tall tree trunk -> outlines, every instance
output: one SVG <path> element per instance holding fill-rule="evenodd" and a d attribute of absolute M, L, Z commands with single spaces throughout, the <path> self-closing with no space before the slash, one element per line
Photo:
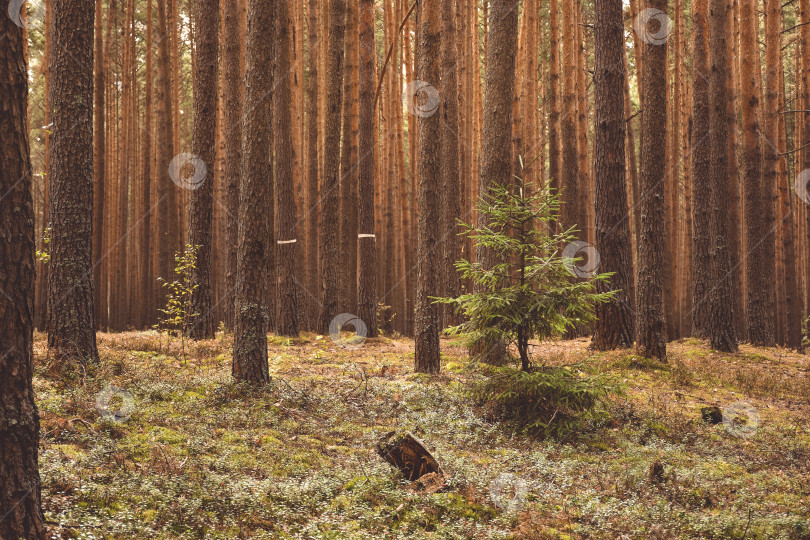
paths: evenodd
<path fill-rule="evenodd" d="M 196 0 L 194 7 L 197 40 L 194 66 L 194 112 L 193 153 L 203 162 L 196 164 L 194 173 L 197 181 L 192 184 L 189 230 L 190 236 L 189 243 L 197 248 L 196 262 L 191 271 L 192 286 L 190 327 L 185 329 L 192 339 L 209 339 L 214 337 L 214 324 L 211 279 L 213 196 L 216 132 L 216 116 L 219 32 L 219 9 L 218 0 Z M 204 178 L 199 178 L 201 171 L 196 169 L 204 165 L 206 169 Z"/>
<path fill-rule="evenodd" d="M 693 256 L 692 263 L 692 290 L 693 306 L 692 317 L 693 335 L 703 338 L 709 337 L 709 303 L 708 298 L 712 285 L 710 249 L 711 241 L 710 227 L 711 199 L 710 168 L 711 157 L 709 135 L 709 78 L 710 74 L 708 64 L 708 0 L 695 0 L 693 7 L 694 40 L 693 51 L 693 114 L 692 141 L 693 193 L 692 216 L 693 220 L 692 247 Z"/>
<path fill-rule="evenodd" d="M 374 60 L 376 53 L 374 29 L 374 0 L 359 0 L 359 45 L 360 49 L 359 78 L 359 111 L 358 146 L 360 150 L 358 166 L 359 198 L 358 216 L 359 220 L 358 237 L 359 265 L 358 316 L 367 327 L 367 337 L 377 337 L 376 300 L 376 281 L 377 259 L 374 198 L 375 188 L 375 167 L 373 149 L 377 144 L 374 128 L 374 111 L 375 72 Z"/>
<path fill-rule="evenodd" d="M 140 197 L 142 214 L 139 229 L 140 243 L 140 284 L 139 288 L 141 293 L 139 312 L 136 327 L 142 329 L 151 323 L 153 310 L 152 306 L 154 292 L 151 259 L 151 233 L 153 209 L 151 205 L 153 149 L 152 139 L 153 121 L 153 86 L 154 82 L 153 53 L 153 0 L 147 0 L 146 11 L 145 80 L 144 114 L 142 160 L 142 192 L 135 195 Z"/>
<path fill-rule="evenodd" d="M 442 14 L 440 87 L 441 105 L 440 146 L 442 159 L 440 164 L 441 184 L 442 229 L 444 287 L 442 292 L 446 297 L 458 297 L 461 293 L 461 280 L 454 264 L 461 258 L 461 240 L 457 220 L 461 215 L 459 160 L 459 144 L 458 95 L 456 49 L 456 25 L 455 0 L 442 0 L 441 7 Z M 456 325 L 458 317 L 448 305 L 444 307 L 444 325 Z"/>
<path fill-rule="evenodd" d="M 482 138 L 481 144 L 480 183 L 480 197 L 488 196 L 492 186 L 508 186 L 511 182 L 512 161 L 511 156 L 512 104 L 514 93 L 514 72 L 517 47 L 518 14 L 513 4 L 507 0 L 493 0 L 491 34 L 487 50 L 486 73 L 486 84 Z M 503 343 L 494 344 L 486 343 L 481 345 L 490 348 L 486 351 L 475 351 L 491 362 L 500 362 L 506 353 Z M 476 260 L 486 267 L 491 269 L 496 263 L 496 254 L 491 250 L 477 246 Z M 479 214 L 478 219 L 479 225 L 486 225 L 487 215 Z M 574 161 L 576 161 L 576 142 L 574 137 Z M 572 92 L 571 107 L 575 106 Z M 573 117 L 570 127 L 574 130 Z"/>
<path fill-rule="evenodd" d="M 318 191 L 320 171 L 320 162 L 319 97 L 321 72 L 320 67 L 321 60 L 320 47 L 319 10 L 318 0 L 309 0 L 308 12 L 309 75 L 307 81 L 307 195 L 307 262 L 306 266 L 307 278 L 307 310 L 309 321 L 309 328 L 315 328 L 318 315 L 318 292 L 319 288 L 318 255 L 318 222 L 319 212 Z"/>
<path fill-rule="evenodd" d="M 644 54 L 643 97 L 641 175 L 641 226 L 639 242 L 636 324 L 636 336 L 639 352 L 642 356 L 666 360 L 666 342 L 663 306 L 664 226 L 665 217 L 663 179 L 666 173 L 666 135 L 667 131 L 666 74 L 667 50 L 666 41 L 652 40 L 645 43 Z M 669 0 L 647 0 L 647 7 L 666 13 Z M 655 30 L 648 28 L 647 34 Z"/>
<path fill-rule="evenodd" d="M 575 32 L 569 31 L 575 26 L 574 5 L 575 0 L 562 0 L 562 28 L 567 29 L 562 35 L 562 60 L 565 64 L 563 82 L 563 94 L 562 99 L 563 107 L 561 123 L 562 151 L 561 168 L 561 183 L 560 188 L 563 194 L 562 199 L 564 203 L 561 209 L 561 219 L 564 228 L 576 226 L 579 231 L 578 237 L 584 238 L 585 224 L 580 222 L 580 175 L 577 148 L 577 125 L 576 90 L 577 72 L 576 68 L 577 56 L 575 38 Z"/>
<path fill-rule="evenodd" d="M 745 215 L 746 219 L 747 287 L 746 315 L 749 341 L 754 345 L 771 346 L 775 344 L 772 315 L 769 308 L 769 284 L 775 278 L 773 220 L 773 199 L 766 199 L 763 182 L 761 130 L 760 119 L 761 87 L 760 54 L 757 39 L 759 26 L 756 6 L 751 2 L 742 2 L 740 14 L 741 34 L 740 44 L 741 80 L 741 96 L 743 127 Z"/>
<path fill-rule="evenodd" d="M 92 270 L 93 193 L 93 12 L 80 0 L 54 0 L 54 52 L 51 66 L 53 70 L 51 97 L 54 112 L 51 198 L 50 204 L 52 218 L 50 271 L 48 290 L 48 344 L 57 358 L 84 364 L 98 361 L 95 333 Z"/>
<path fill-rule="evenodd" d="M 236 277 L 238 238 L 238 225 L 237 220 L 239 201 L 239 188 L 241 165 L 243 82 L 244 58 L 242 52 L 242 44 L 244 36 L 241 20 L 239 0 L 225 0 L 224 20 L 225 32 L 230 37 L 223 45 L 224 83 L 225 159 L 224 181 L 225 187 L 225 244 L 224 248 L 226 260 L 224 298 L 224 321 L 227 328 L 234 329 L 234 296 L 232 290 Z"/>
<path fill-rule="evenodd" d="M 104 176 L 105 168 L 105 72 L 103 26 L 103 0 L 96 0 L 95 15 L 95 44 L 94 105 L 97 112 L 94 118 L 94 168 L 93 241 L 92 248 L 94 256 L 93 267 L 94 284 L 98 290 L 102 277 L 102 245 L 105 193 L 105 180 Z M 101 306 L 106 304 L 98 294 L 94 323 L 96 328 L 101 328 Z"/>
<path fill-rule="evenodd" d="M 415 336 L 415 372 L 436 373 L 440 370 L 440 360 L 438 307 L 431 298 L 439 295 L 439 267 L 434 260 L 440 251 L 439 237 L 440 221 L 439 207 L 440 171 L 441 162 L 447 157 L 441 155 L 439 115 L 434 114 L 438 103 L 432 103 L 435 86 L 429 86 L 421 89 L 415 98 L 419 112 L 416 119 L 419 145 L 418 170 L 418 203 L 419 209 L 418 234 L 418 256 L 417 292 L 414 330 Z M 423 0 L 418 6 L 418 31 L 416 51 L 417 61 L 416 71 L 418 79 L 429 85 L 437 85 L 439 80 L 438 60 L 436 52 L 440 50 L 440 0 Z"/>
<path fill-rule="evenodd" d="M 0 522 L 0 538 L 45 539 L 46 532 L 41 505 L 41 486 L 38 468 L 39 417 L 32 385 L 33 369 L 34 284 L 35 272 L 34 214 L 32 196 L 32 171 L 28 138 L 28 70 L 24 50 L 25 40 L 24 29 L 14 24 L 11 18 L 3 16 L 0 21 L 0 34 L 5 35 L 0 53 L 0 131 L 3 135 L 0 153 L 0 207 L 0 340 L 5 350 L 0 359 L 0 427 L 0 504 L 4 514 Z M 79 36 L 90 51 L 85 53 L 85 59 L 92 59 L 92 10 L 84 10 L 85 21 L 65 17 L 69 13 L 75 16 L 83 10 L 67 11 L 61 2 L 57 2 L 55 14 L 62 18 L 58 25 L 57 45 L 65 45 L 63 24 L 68 23 L 87 29 L 76 22 L 86 22 L 91 34 Z M 65 89 L 65 75 L 61 66 L 53 80 L 60 88 Z M 87 117 L 87 123 L 80 126 L 84 134 L 91 134 L 91 120 Z M 58 46 L 54 49 L 64 61 L 65 51 Z M 88 75 L 91 92 L 87 99 L 92 99 L 92 71 Z M 88 155 L 86 174 L 90 171 L 92 155 Z M 60 150 L 60 165 L 64 166 L 64 150 Z M 64 113 L 57 111 L 55 116 L 64 122 Z M 89 319 L 86 324 L 93 325 L 93 320 Z M 73 47 L 77 52 L 85 50 Z"/>
<path fill-rule="evenodd" d="M 157 276 L 171 282 L 173 274 L 173 260 L 177 242 L 175 221 L 172 216 L 176 214 L 175 208 L 176 188 L 169 173 L 170 163 L 174 157 L 174 147 L 172 139 L 172 102 L 170 90 L 171 82 L 171 59 L 169 51 L 169 39 L 167 21 L 167 0 L 157 0 L 158 46 L 156 91 L 156 112 L 157 136 L 156 177 L 158 184 L 158 219 L 156 235 L 156 245 L 158 252 Z M 157 300 L 157 306 L 162 305 L 166 295 L 165 290 L 160 288 Z"/>
<path fill-rule="evenodd" d="M 561 191 L 561 158 L 560 135 L 560 102 L 559 98 L 560 84 L 560 72 L 559 39 L 560 34 L 559 21 L 559 0 L 549 0 L 549 30 L 550 34 L 549 41 L 549 64 L 548 93 L 549 107 L 548 130 L 549 154 L 549 175 L 551 188 L 557 191 Z M 552 231 L 556 224 L 551 224 Z"/>
<path fill-rule="evenodd" d="M 273 249 L 267 234 L 269 203 L 273 196 L 270 148 L 272 70 L 267 68 L 273 63 L 273 42 L 271 35 L 275 2 L 264 0 L 249 0 L 248 12 L 245 83 L 244 88 L 242 154 L 238 225 L 238 247 L 235 304 L 235 332 L 232 373 L 235 379 L 262 385 L 269 381 L 267 342 L 268 312 L 264 305 L 266 252 Z"/>
<path fill-rule="evenodd" d="M 729 153 L 727 148 L 729 127 L 727 113 L 728 88 L 726 79 L 727 63 L 726 53 L 728 0 L 710 0 L 709 41 L 711 72 L 709 83 L 709 102 L 711 159 L 710 172 L 712 190 L 710 206 L 712 210 L 710 215 L 712 284 L 709 296 L 710 339 L 712 348 L 724 352 L 736 352 L 737 344 L 734 321 L 734 301 L 736 293 L 736 284 L 731 274 L 731 259 L 728 235 L 730 213 L 728 203 L 732 196 L 728 178 Z M 732 229 L 737 224 L 731 223 Z"/>
<path fill-rule="evenodd" d="M 596 246 L 600 255 L 600 272 L 615 272 L 609 283 L 602 281 L 597 284 L 598 289 L 619 291 L 610 303 L 596 305 L 597 320 L 591 346 L 599 350 L 630 347 L 633 343 L 634 331 L 630 291 L 632 284 L 632 273 L 626 187 L 624 92 L 625 85 L 622 8 L 621 0 L 596 0 L 595 24 L 596 54 L 595 72 L 596 134 L 595 170 L 596 184 Z"/>
<path fill-rule="evenodd" d="M 324 335 L 328 334 L 331 321 L 338 315 L 339 269 L 340 258 L 338 250 L 339 190 L 341 115 L 342 96 L 346 0 L 331 0 L 329 6 L 329 42 L 327 54 L 327 98 L 324 158 L 324 174 L 321 190 L 321 214 L 319 244 L 319 252 L 321 279 L 321 309 L 318 325 L 318 332 Z"/>
<path fill-rule="evenodd" d="M 277 281 L 277 304 L 276 331 L 277 335 L 297 337 L 298 333 L 298 309 L 295 271 L 297 239 L 297 212 L 294 192 L 291 99 L 291 85 L 290 78 L 283 75 L 290 72 L 291 25 L 290 10 L 290 0 L 279 0 L 276 5 L 276 22 L 275 71 L 282 75 L 275 84 L 273 100 L 274 106 L 274 142 L 276 175 L 276 224 L 277 238 L 276 247 Z"/>
<path fill-rule="evenodd" d="M 357 0 L 347 0 L 346 9 L 346 22 L 344 54 L 345 62 L 343 106 L 343 123 L 342 127 L 343 149 L 341 156 L 340 195 L 340 248 L 342 259 L 340 266 L 340 289 L 339 307 L 342 312 L 355 313 L 357 304 L 357 199 L 358 195 L 357 160 L 358 146 L 357 141 L 358 119 L 358 61 L 359 49 L 358 41 Z"/>

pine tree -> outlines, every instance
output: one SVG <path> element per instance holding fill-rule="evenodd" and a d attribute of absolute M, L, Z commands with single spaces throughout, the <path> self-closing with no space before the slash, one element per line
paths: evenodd
<path fill-rule="evenodd" d="M 601 350 L 632 346 L 634 334 L 634 324 L 629 290 L 632 284 L 632 274 L 626 188 L 624 93 L 623 29 L 621 0 L 596 0 L 596 63 L 595 67 L 596 107 L 595 173 L 596 181 L 596 245 L 600 258 L 600 270 L 613 273 L 609 286 L 620 290 L 610 303 L 596 305 L 597 318 L 592 343 L 593 348 Z M 598 290 L 606 292 L 609 284 L 602 282 L 598 284 Z"/>
<path fill-rule="evenodd" d="M 193 153 L 206 165 L 206 174 L 200 186 L 191 191 L 190 225 L 190 244 L 198 247 L 196 263 L 192 268 L 192 282 L 195 286 L 192 293 L 191 304 L 195 316 L 190 327 L 185 330 L 193 339 L 209 339 L 214 337 L 214 327 L 211 278 L 212 230 L 216 123 L 216 112 L 218 68 L 219 24 L 219 0 L 195 0 L 196 42 L 194 66 L 194 116 Z"/>
<path fill-rule="evenodd" d="M 447 158 L 440 153 L 440 115 L 424 112 L 416 121 L 418 133 L 419 153 L 417 170 L 419 219 L 418 226 L 418 262 L 416 306 L 414 330 L 415 336 L 415 372 L 436 373 L 440 371 L 440 361 L 438 308 L 432 297 L 439 296 L 439 267 L 434 259 L 440 254 L 439 234 L 440 224 L 439 203 L 440 169 L 442 160 Z M 440 51 L 440 0 L 423 0 L 419 5 L 417 18 L 419 22 L 416 51 L 417 61 L 417 78 L 427 84 L 438 84 L 439 69 L 436 51 Z M 430 91 L 420 90 L 420 95 L 415 96 L 416 100 L 424 100 L 425 109 L 430 108 Z"/>
<path fill-rule="evenodd" d="M 329 31 L 327 57 L 327 73 L 324 162 L 324 175 L 320 189 L 321 208 L 319 238 L 319 268 L 321 275 L 320 291 L 321 307 L 318 324 L 318 333 L 325 335 L 329 333 L 329 327 L 334 317 L 338 315 L 339 279 L 338 225 L 339 215 L 339 193 L 341 110 L 342 100 L 345 21 L 345 0 L 331 0 L 329 4 Z"/>
<path fill-rule="evenodd" d="M 660 43 L 656 40 L 644 45 L 643 99 L 641 171 L 640 180 L 642 197 L 641 206 L 641 226 L 639 242 L 636 324 L 636 336 L 639 352 L 642 356 L 662 360 L 666 360 L 666 342 L 663 306 L 664 226 L 665 218 L 663 180 L 666 173 L 666 135 L 667 131 L 666 74 L 667 52 L 666 43 Z M 666 13 L 668 0 L 648 0 L 647 7 Z"/>
<path fill-rule="evenodd" d="M 273 196 L 273 190 L 270 155 L 270 144 L 272 71 L 266 68 L 273 62 L 273 41 L 270 37 L 273 27 L 274 3 L 263 0 L 249 0 L 247 34 L 245 89 L 243 112 L 242 160 L 239 203 L 237 271 L 235 301 L 235 332 L 232 373 L 235 379 L 261 384 L 269 381 L 267 350 L 268 313 L 265 288 L 266 253 L 271 250 L 266 229 L 269 202 Z"/>
<path fill-rule="evenodd" d="M 296 285 L 297 213 L 294 191 L 291 98 L 291 88 L 290 77 L 282 76 L 276 81 L 273 93 L 274 115 L 274 142 L 276 174 L 276 241 L 277 296 L 278 300 L 276 322 L 276 331 L 280 336 L 298 336 L 298 302 Z M 275 73 L 288 74 L 291 68 L 290 61 L 291 35 L 290 0 L 279 0 L 276 4 L 275 34 L 277 41 L 275 49 Z"/>
<path fill-rule="evenodd" d="M 0 118 L 0 131 L 3 135 L 0 151 L 0 214 L 0 338 L 4 351 L 0 358 L 0 426 L 0 506 L 4 514 L 0 520 L 0 538 L 20 538 L 43 539 L 47 536 L 41 506 L 41 484 L 38 470 L 39 418 L 32 385 L 34 355 L 33 350 L 35 251 L 31 161 L 28 137 L 28 68 L 25 56 L 25 32 L 9 16 L 0 17 L 0 33 L 3 37 L 0 49 L 0 107 L 4 111 Z M 59 18 L 57 44 L 68 45 L 64 40 L 65 23 L 86 30 L 89 25 L 89 35 L 78 36 L 81 46 L 70 43 L 72 49 L 86 58 L 92 58 L 92 10 L 58 1 L 54 7 Z M 86 146 L 82 155 L 87 174 L 91 169 L 92 157 Z M 85 97 L 92 100 L 92 71 L 83 74 L 88 79 Z M 60 68 L 54 82 L 66 90 L 64 68 Z M 91 133 L 91 120 L 88 116 L 80 127 L 83 136 Z M 64 167 L 64 145 L 59 158 L 60 167 Z M 57 111 L 56 116 L 64 127 L 64 114 Z M 92 193 L 85 199 L 92 210 Z M 84 240 L 89 251 L 90 234 Z M 91 326 L 94 321 L 90 318 L 83 323 Z M 56 54 L 64 59 L 65 51 Z"/>
<path fill-rule="evenodd" d="M 358 265 L 359 282 L 358 295 L 358 316 L 367 326 L 367 337 L 377 337 L 376 298 L 377 247 L 376 238 L 374 197 L 375 189 L 375 166 L 373 149 L 376 145 L 374 114 L 375 69 L 374 62 L 376 54 L 374 30 L 374 0 L 359 0 L 359 51 L 360 56 L 359 71 L 359 114 L 358 145 L 360 150 L 358 166 L 359 198 L 358 216 L 359 220 L 358 247 L 359 260 Z"/>
<path fill-rule="evenodd" d="M 51 234 L 51 257 L 48 290 L 48 344 L 56 358 L 83 364 L 98 362 L 95 332 L 92 271 L 93 169 L 93 13 L 81 0 L 54 0 L 54 46 L 52 59 L 53 75 L 51 91 L 51 102 L 54 110 L 50 205 L 52 225 Z"/>
<path fill-rule="evenodd" d="M 710 166 L 711 200 L 710 226 L 711 242 L 710 252 L 712 273 L 712 284 L 709 293 L 709 329 L 712 348 L 724 352 L 737 352 L 737 343 L 734 322 L 734 303 L 736 288 L 731 272 L 731 259 L 727 229 L 730 218 L 728 204 L 731 188 L 727 180 L 729 155 L 727 147 L 728 135 L 727 107 L 728 91 L 726 80 L 727 63 L 726 52 L 727 28 L 727 0 L 710 0 L 709 37 L 710 62 L 709 103 L 711 161 Z"/>

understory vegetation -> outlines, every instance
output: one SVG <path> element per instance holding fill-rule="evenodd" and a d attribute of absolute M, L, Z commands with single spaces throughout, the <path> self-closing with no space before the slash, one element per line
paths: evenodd
<path fill-rule="evenodd" d="M 296 339 L 270 338 L 271 384 L 256 390 L 231 382 L 231 336 L 218 332 L 216 339 L 186 344 L 184 362 L 180 346 L 152 331 L 99 335 L 100 364 L 72 383 L 63 382 L 47 355 L 44 335 L 37 334 L 35 387 L 42 423 L 40 457 L 45 515 L 54 538 L 667 538 L 810 539 L 810 376 L 806 357 L 782 350 L 743 347 L 738 355 L 718 354 L 694 338 L 671 344 L 667 364 L 621 352 L 593 353 L 585 339 L 536 343 L 536 356 L 545 359 L 545 370 L 519 374 L 535 383 L 552 374 L 578 380 L 607 380 L 623 389 L 617 394 L 585 388 L 579 397 L 565 396 L 571 407 L 592 410 L 574 428 L 553 433 L 554 437 L 530 436 L 499 413 L 499 400 L 470 391 L 496 382 L 492 369 L 468 360 L 461 338 L 442 340 L 442 375 L 428 376 L 413 373 L 413 341 L 403 338 L 371 338 L 356 349 L 341 348 L 328 337 L 306 334 Z M 373 452 L 376 442 L 391 430 L 409 430 L 424 442 L 450 477 L 438 492 L 407 482 Z M 731 408 L 740 401 L 753 408 L 745 431 L 733 423 L 708 424 L 701 419 L 701 407 Z"/>

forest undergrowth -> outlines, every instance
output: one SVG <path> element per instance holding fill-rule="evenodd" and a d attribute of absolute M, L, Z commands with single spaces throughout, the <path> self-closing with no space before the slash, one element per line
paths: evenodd
<path fill-rule="evenodd" d="M 180 343 L 155 332 L 99 334 L 100 365 L 67 381 L 48 359 L 45 336 L 37 333 L 35 387 L 42 422 L 40 460 L 45 515 L 53 538 L 616 538 L 626 539 L 703 538 L 810 538 L 810 367 L 807 357 L 783 350 L 742 346 L 739 355 L 713 353 L 703 341 L 689 339 L 669 344 L 668 364 L 644 359 L 625 351 L 593 353 L 585 339 L 541 343 L 533 351 L 550 365 L 569 365 L 576 376 L 604 374 L 622 384 L 624 392 L 607 398 L 604 415 L 563 438 L 544 439 L 523 437 L 492 417 L 467 391 L 486 371 L 469 360 L 459 340 L 442 339 L 442 374 L 433 377 L 413 373 L 413 341 L 405 338 L 371 338 L 355 348 L 341 348 L 328 337 L 310 334 L 291 340 L 271 337 L 269 349 L 271 384 L 257 391 L 231 382 L 232 337 L 221 332 L 212 340 L 186 343 L 184 359 Z M 423 440 L 450 477 L 438 492 L 407 482 L 374 452 L 375 443 L 391 430 L 409 430 Z M 711 406 L 738 413 L 737 422 L 704 423 L 700 409 Z"/>

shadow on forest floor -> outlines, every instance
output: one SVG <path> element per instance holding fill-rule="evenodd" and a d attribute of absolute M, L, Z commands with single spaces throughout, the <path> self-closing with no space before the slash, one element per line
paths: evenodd
<path fill-rule="evenodd" d="M 184 362 L 176 339 L 167 354 L 165 341 L 152 331 L 98 335 L 101 363 L 82 379 L 67 383 L 48 374 L 44 335 L 37 335 L 35 388 L 42 421 L 40 461 L 46 516 L 57 538 L 810 538 L 810 360 L 785 350 L 743 347 L 737 356 L 712 352 L 703 341 L 689 339 L 671 343 L 668 364 L 635 357 L 628 351 L 593 353 L 584 339 L 541 343 L 534 352 L 551 364 L 576 365 L 580 373 L 609 373 L 625 384 L 625 394 L 606 403 L 608 417 L 561 441 L 521 438 L 490 418 L 464 391 L 483 374 L 455 340 L 442 340 L 443 374 L 431 378 L 413 373 L 413 342 L 405 338 L 368 340 L 358 349 L 342 349 L 328 338 L 309 334 L 292 341 L 272 337 L 269 348 L 271 385 L 256 391 L 232 383 L 230 373 L 232 337 L 219 333 L 216 339 L 188 345 Z M 421 438 L 451 476 L 442 492 L 427 494 L 414 489 L 374 453 L 375 442 L 392 429 L 408 429 Z M 710 405 L 747 412 L 747 425 L 703 423 L 700 408 Z M 101 418 L 106 410 L 120 412 L 115 420 Z"/>

